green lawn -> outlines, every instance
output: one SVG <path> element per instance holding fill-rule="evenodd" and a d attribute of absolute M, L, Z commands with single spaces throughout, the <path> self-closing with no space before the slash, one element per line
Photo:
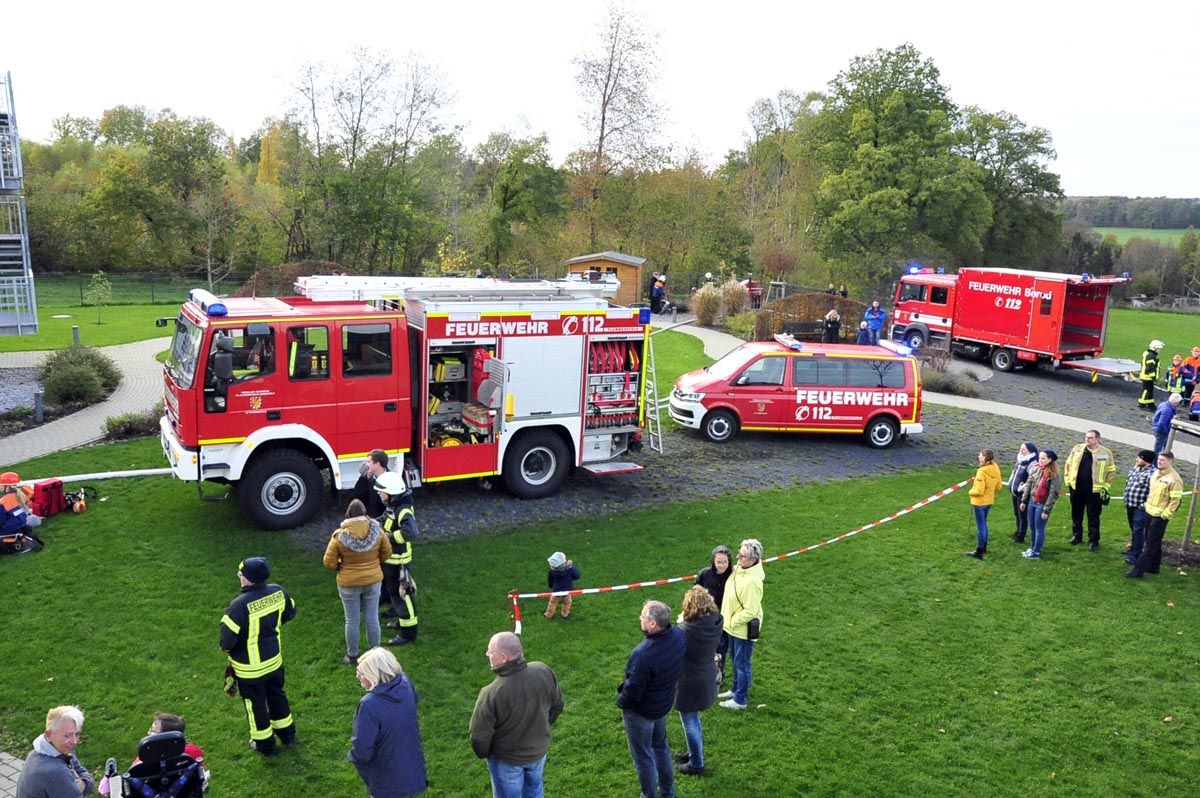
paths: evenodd
<path fill-rule="evenodd" d="M 1111 310 L 1104 356 L 1118 357 L 1139 361 L 1149 342 L 1156 338 L 1166 343 L 1162 353 L 1165 363 L 1169 364 L 1173 354 L 1179 353 L 1187 357 L 1192 347 L 1200 345 L 1200 320 L 1194 315 L 1124 308 L 1115 308 Z"/>
<path fill-rule="evenodd" d="M 165 305 L 134 305 L 97 308 L 73 306 L 56 307 L 38 306 L 39 331 L 35 335 L 12 336 L 0 336 L 0 352 L 43 350 L 56 350 L 72 345 L 74 338 L 73 327 L 78 327 L 80 343 L 89 346 L 107 346 L 169 336 L 173 334 L 173 326 L 161 328 L 155 326 L 155 319 L 162 317 L 174 318 L 179 308 Z"/>
<path fill-rule="evenodd" d="M 966 496 L 960 492 L 881 527 L 816 551 L 768 565 L 762 642 L 755 654 L 750 710 L 739 714 L 715 708 L 703 715 L 710 777 L 680 784 L 682 796 L 970 795 L 974 796 L 1191 795 L 1198 764 L 1195 665 L 1200 608 L 1192 578 L 1170 571 L 1138 583 L 1125 580 L 1115 551 L 1122 515 L 1116 506 L 1106 510 L 1106 548 L 1096 555 L 1067 545 L 1065 503 L 1052 516 L 1044 561 L 1028 563 L 1005 538 L 1009 519 L 1001 506 L 993 514 L 994 544 L 984 563 L 961 556 L 975 541 Z M 84 516 L 53 517 L 43 528 L 48 548 L 37 554 L 0 560 L 7 602 L 2 629 L 10 675 L 0 686 L 0 745 L 23 757 L 49 705 L 78 702 L 88 716 L 81 759 L 95 769 L 111 754 L 127 763 L 154 710 L 182 712 L 194 740 L 206 750 L 220 795 L 251 795 L 270 783 L 270 795 L 361 795 L 361 786 L 344 756 L 359 688 L 342 656 L 341 611 L 332 575 L 320 565 L 321 542 L 250 530 L 232 503 L 199 503 L 194 488 L 162 477 L 106 481 Z M 414 568 L 419 583 L 420 641 L 397 652 L 420 694 L 420 718 L 434 796 L 487 795 L 487 769 L 472 756 L 465 731 L 477 689 L 491 679 L 483 653 L 490 633 L 511 627 L 506 592 L 544 590 L 547 553 L 563 549 L 582 569 L 584 588 L 695 573 L 717 541 L 733 546 L 752 529 L 771 555 L 811 545 L 892 513 L 970 475 L 966 468 L 851 480 L 516 529 L 443 544 L 418 540 Z M 652 596 L 677 607 L 684 584 L 579 597 L 568 622 L 540 619 L 541 600 L 523 602 L 526 651 L 557 669 L 567 700 L 547 765 L 547 794 L 558 796 L 628 796 L 637 789 L 613 696 L 628 652 L 641 638 L 636 621 L 641 603 Z M 269 761 L 249 752 L 241 704 L 219 692 L 224 659 L 217 647 L 218 619 L 236 590 L 235 564 L 251 554 L 265 555 L 300 606 L 297 620 L 285 628 L 286 671 L 301 743 Z M 71 451 L 21 467 L 30 474 L 160 466 L 157 440 Z M 682 746 L 682 731 L 673 717 L 668 730 L 674 747 Z"/>
<path fill-rule="evenodd" d="M 1165 246 L 1176 246 L 1187 230 L 1177 229 L 1160 229 L 1117 227 L 1094 227 L 1093 230 L 1102 237 L 1111 234 L 1115 236 L 1120 244 L 1124 245 L 1132 238 L 1141 238 L 1155 241 Z"/>

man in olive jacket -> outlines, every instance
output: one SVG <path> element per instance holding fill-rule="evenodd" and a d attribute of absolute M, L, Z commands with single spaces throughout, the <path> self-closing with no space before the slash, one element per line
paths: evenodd
<path fill-rule="evenodd" d="M 471 743 L 476 756 L 487 760 L 494 798 L 543 798 L 543 769 L 551 738 L 550 729 L 563 709 L 563 697 L 554 671 L 542 662 L 525 662 L 520 638 L 510 632 L 500 632 L 490 639 L 486 654 L 495 676 L 494 680 L 480 691 L 469 725 Z"/>

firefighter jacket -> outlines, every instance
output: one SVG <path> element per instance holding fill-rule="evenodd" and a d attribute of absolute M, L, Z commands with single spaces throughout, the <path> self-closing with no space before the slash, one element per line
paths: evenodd
<path fill-rule="evenodd" d="M 411 564 L 412 552 L 410 540 L 418 536 L 419 532 L 411 499 L 411 490 L 390 499 L 385 512 L 379 521 L 392 546 L 392 555 L 385 560 L 385 564 L 398 566 Z"/>
<path fill-rule="evenodd" d="M 1170 519 L 1180 506 L 1183 493 L 1183 485 L 1182 480 L 1176 471 L 1172 468 L 1156 470 L 1151 476 L 1149 496 L 1146 501 L 1144 509 L 1148 515 L 1159 518 Z"/>
<path fill-rule="evenodd" d="M 1111 483 L 1117 472 L 1117 467 L 1115 459 L 1111 451 L 1104 446 L 1097 446 L 1092 453 L 1092 472 L 1093 492 L 1100 493 L 1102 488 L 1111 491 Z M 1087 444 L 1081 443 L 1073 447 L 1067 459 L 1064 469 L 1064 481 L 1069 489 L 1074 490 L 1080 461 Z"/>
<path fill-rule="evenodd" d="M 1172 365 L 1168 370 L 1165 379 L 1166 388 L 1169 393 L 1182 393 L 1184 388 L 1184 379 L 1183 366 L 1182 363 L 1178 365 Z"/>
<path fill-rule="evenodd" d="M 1152 381 L 1157 379 L 1159 375 L 1159 364 L 1158 353 L 1148 349 L 1143 354 L 1141 364 L 1141 372 L 1138 379 L 1145 381 Z"/>
<path fill-rule="evenodd" d="M 283 664 L 280 640 L 280 627 L 295 617 L 296 609 L 294 601 L 286 591 L 277 584 L 261 582 L 244 587 L 240 595 L 232 601 L 221 620 L 220 648 L 227 651 L 236 676 L 245 679 L 259 678 L 275 671 Z"/>

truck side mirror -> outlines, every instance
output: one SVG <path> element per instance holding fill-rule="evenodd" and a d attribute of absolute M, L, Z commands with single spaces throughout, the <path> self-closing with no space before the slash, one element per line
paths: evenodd
<path fill-rule="evenodd" d="M 218 351 L 213 358 L 213 363 L 214 373 L 220 383 L 227 383 L 233 379 L 233 356 L 231 352 Z"/>

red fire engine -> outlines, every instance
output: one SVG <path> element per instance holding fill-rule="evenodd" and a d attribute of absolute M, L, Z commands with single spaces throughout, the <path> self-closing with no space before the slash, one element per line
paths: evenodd
<path fill-rule="evenodd" d="M 903 276 L 896 288 L 891 335 L 915 348 L 927 345 L 948 346 L 953 352 L 989 360 L 998 371 L 1011 371 L 1019 361 L 1031 364 L 1052 363 L 1106 373 L 1121 373 L 1120 366 L 1084 359 L 1093 358 L 1103 350 L 1112 288 L 1128 281 L 1128 277 L 1076 275 L 1008 269 L 963 268 L 956 274 L 939 274 L 930 269 L 915 270 Z"/>
<path fill-rule="evenodd" d="M 164 366 L 166 412 L 160 423 L 164 454 L 179 479 L 233 485 L 244 512 L 263 528 L 280 529 L 303 524 L 320 510 L 325 475 L 335 489 L 352 488 L 369 450 L 380 447 L 402 463 L 409 484 L 498 475 L 518 498 L 539 498 L 556 492 L 573 465 L 599 474 L 641 470 L 636 464 L 609 462 L 639 444 L 645 414 L 644 389 L 649 313 L 610 305 L 603 297 L 612 287 L 583 281 L 515 281 L 381 277 L 310 277 L 298 279 L 296 297 L 223 299 L 196 289 L 178 313 L 170 355 Z"/>

